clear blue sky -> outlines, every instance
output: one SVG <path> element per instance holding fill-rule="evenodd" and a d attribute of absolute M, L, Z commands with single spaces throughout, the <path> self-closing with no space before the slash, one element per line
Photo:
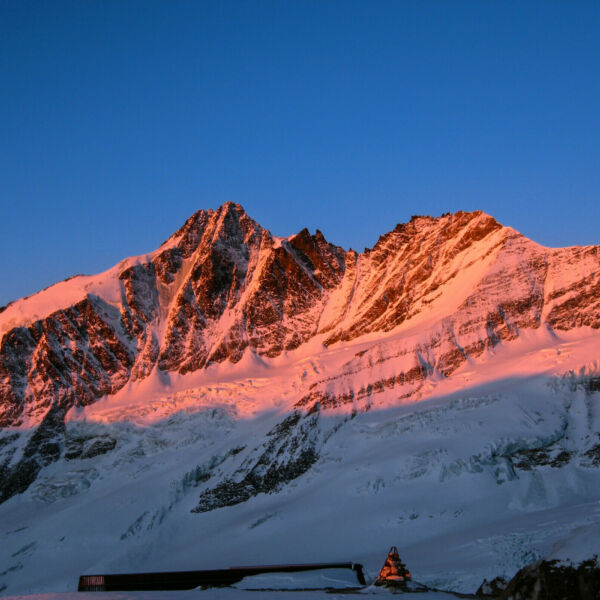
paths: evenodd
<path fill-rule="evenodd" d="M 290 235 L 305 226 L 321 229 L 331 242 L 361 250 L 410 215 L 481 209 L 539 242 L 551 246 L 600 243 L 600 2 L 405 1 L 200 1 L 0 0 L 0 305 L 76 273 L 102 271 L 127 256 L 153 250 L 194 211 L 234 200 L 276 235 Z"/>

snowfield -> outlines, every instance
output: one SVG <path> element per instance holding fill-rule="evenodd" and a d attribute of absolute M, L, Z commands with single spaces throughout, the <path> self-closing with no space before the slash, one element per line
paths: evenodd
<path fill-rule="evenodd" d="M 301 475 L 240 502 L 197 512 L 200 497 L 212 499 L 219 482 L 241 481 L 245 465 L 261 452 L 299 397 L 314 383 L 343 371 L 371 342 L 337 344 L 315 356 L 313 348 L 304 347 L 274 359 L 259 358 L 249 353 L 236 365 L 220 364 L 197 374 L 139 381 L 89 407 L 71 409 L 67 426 L 69 440 L 83 440 L 79 457 L 48 464 L 30 489 L 0 505 L 0 589 L 4 595 L 75 592 L 79 574 L 224 568 L 229 566 L 334 561 L 362 562 L 371 579 L 375 577 L 391 545 L 397 545 L 415 580 L 434 588 L 474 593 L 484 578 L 510 577 L 522 566 L 544 556 L 581 560 L 600 553 L 600 482 L 597 453 L 600 427 L 599 396 L 588 384 L 598 373 L 599 334 L 589 329 L 557 335 L 542 329 L 486 352 L 481 358 L 469 361 L 450 378 L 430 378 L 418 397 L 406 402 L 391 389 L 375 395 L 369 404 L 326 410 L 297 417 L 319 458 Z M 238 589 L 144 594 L 106 594 L 105 598 L 236 598 L 255 593 Z M 398 341 L 393 333 L 378 344 L 377 353 L 391 353 Z M 294 598 L 335 597 L 321 592 L 296 592 Z M 291 443 L 280 447 L 280 456 L 296 451 Z M 112 448 L 95 455 L 93 447 L 103 443 Z M 274 599 L 285 593 L 268 593 Z"/>
<path fill-rule="evenodd" d="M 182 592 L 109 592 L 100 594 L 101 600 L 237 600 L 250 600 L 260 598 L 266 598 L 270 600 L 345 600 L 353 595 L 350 594 L 320 591 L 273 591 L 247 592 L 230 589 L 221 588 L 208 590 L 194 590 Z M 98 593 L 62 593 L 60 594 L 43 594 L 12 596 L 6 598 L 10 600 L 99 600 Z M 406 600 L 445 600 L 456 599 L 455 595 L 439 592 L 430 592 L 426 593 L 402 593 L 402 598 Z M 390 596 L 390 591 L 373 588 L 360 592 L 360 596 L 369 595 L 375 595 Z"/>

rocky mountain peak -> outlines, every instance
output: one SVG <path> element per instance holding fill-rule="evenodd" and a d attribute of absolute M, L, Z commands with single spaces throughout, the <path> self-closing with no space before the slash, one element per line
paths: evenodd
<path fill-rule="evenodd" d="M 250 237 L 254 237 L 258 234 L 259 239 L 263 228 L 248 216 L 241 205 L 231 202 L 227 202 L 219 207 L 215 213 L 215 232 L 220 240 L 234 244 L 238 243 L 246 243 Z"/>
<path fill-rule="evenodd" d="M 314 554 L 314 531 L 344 533 L 350 520 L 357 524 L 343 544 L 366 556 L 379 556 L 381 540 L 364 547 L 370 532 L 394 530 L 422 555 L 421 549 L 452 546 L 473 591 L 483 577 L 480 553 L 516 570 L 558 539 L 597 548 L 598 527 L 592 528 L 600 460 L 599 415 L 595 408 L 600 382 L 597 354 L 600 323 L 600 247 L 545 249 L 481 212 L 418 216 L 388 232 L 365 254 L 344 250 L 305 228 L 289 238 L 274 237 L 232 202 L 213 210 L 198 211 L 155 252 L 124 260 L 104 274 L 72 278 L 8 306 L 0 315 L 0 521 L 21 520 L 2 533 L 6 567 L 0 574 L 0 589 L 15 593 L 36 585 L 37 572 L 57 574 L 67 590 L 80 572 L 97 572 L 95 565 L 106 563 L 107 539 L 115 549 L 110 562 L 141 572 L 163 570 L 166 542 L 172 567 L 195 569 L 189 547 L 198 547 L 208 568 L 213 554 L 233 556 L 239 534 L 268 557 L 275 530 Z M 429 575 L 437 588 L 448 572 L 443 551 Z M 118 515 L 108 498 L 119 502 Z"/>
<path fill-rule="evenodd" d="M 294 349 L 318 335 L 325 345 L 356 340 L 365 334 L 386 333 L 417 326 L 435 329 L 436 350 L 427 364 L 446 373 L 468 357 L 504 340 L 515 339 L 523 328 L 599 326 L 597 306 L 600 256 L 597 248 L 552 250 L 538 246 L 481 211 L 448 213 L 439 217 L 414 216 L 381 237 L 373 248 L 360 255 L 331 244 L 318 229 L 313 235 L 306 228 L 286 239 L 276 238 L 247 215 L 242 206 L 229 201 L 215 210 L 198 210 L 157 251 L 140 258 L 123 260 L 122 266 L 99 276 L 77 278 L 10 306 L 0 317 L 3 334 L 0 350 L 0 424 L 20 423 L 25 417 L 35 419 L 52 405 L 86 404 L 115 391 L 129 381 L 146 378 L 154 371 L 188 373 L 220 361 L 238 362 L 247 350 L 269 358 Z M 30 306 L 36 313 L 27 319 Z"/>

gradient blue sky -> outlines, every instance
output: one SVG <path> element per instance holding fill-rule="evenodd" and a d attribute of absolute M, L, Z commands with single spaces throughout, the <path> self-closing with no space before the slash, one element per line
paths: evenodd
<path fill-rule="evenodd" d="M 600 3 L 596 2 L 317 1 L 205 2 L 0 0 L 0 259 L 0 305 L 76 273 L 105 270 L 126 256 L 153 250 L 195 211 L 233 200 L 276 235 L 290 235 L 305 226 L 321 229 L 330 241 L 360 250 L 412 215 L 481 209 L 540 243 L 553 246 L 600 243 Z"/>

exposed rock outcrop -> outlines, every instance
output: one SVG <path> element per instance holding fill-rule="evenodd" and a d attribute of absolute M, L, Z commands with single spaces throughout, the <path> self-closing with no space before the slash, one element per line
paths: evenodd
<path fill-rule="evenodd" d="M 575 566 L 571 565 L 561 564 L 557 561 L 551 561 L 541 560 L 520 570 L 497 597 L 503 600 L 568 600 L 572 599 L 585 600 L 596 600 L 600 595 L 600 568 L 597 559 L 593 558 Z"/>
<path fill-rule="evenodd" d="M 400 398 L 417 394 L 430 376 L 449 376 L 465 362 L 502 342 L 517 339 L 524 330 L 546 328 L 560 330 L 582 327 L 600 328 L 600 247 L 545 249 L 481 212 L 447 214 L 438 218 L 418 216 L 381 237 L 374 247 L 361 254 L 330 244 L 319 230 L 314 235 L 305 229 L 286 239 L 276 238 L 250 218 L 238 204 L 226 203 L 217 210 L 199 210 L 154 253 L 127 260 L 95 278 L 79 276 L 5 307 L 0 315 L 0 428 L 27 424 L 41 428 L 74 406 L 88 405 L 103 396 L 114 394 L 129 382 L 148 377 L 153 371 L 189 373 L 216 362 L 238 362 L 247 351 L 271 358 L 298 347 L 317 336 L 326 345 L 353 340 L 368 334 L 382 334 L 404 327 L 408 333 L 393 350 L 364 350 L 342 368 L 339 377 L 320 381 L 296 403 L 301 410 L 326 409 L 349 404 L 365 407 L 382 391 L 396 389 Z M 19 490 L 37 473 L 36 466 L 58 454 L 56 449 L 22 465 L 22 483 L 17 483 L 3 466 L 7 490 Z M 521 468 L 544 457 L 532 449 L 517 465 Z M 359 387 L 347 386 L 347 374 L 367 373 Z M 111 443 L 99 442 L 83 453 L 104 451 Z M 76 301 L 60 304 L 64 287 Z M 410 332 L 416 328 L 427 333 L 416 341 Z M 566 456 L 550 456 L 548 460 L 560 463 Z"/>

